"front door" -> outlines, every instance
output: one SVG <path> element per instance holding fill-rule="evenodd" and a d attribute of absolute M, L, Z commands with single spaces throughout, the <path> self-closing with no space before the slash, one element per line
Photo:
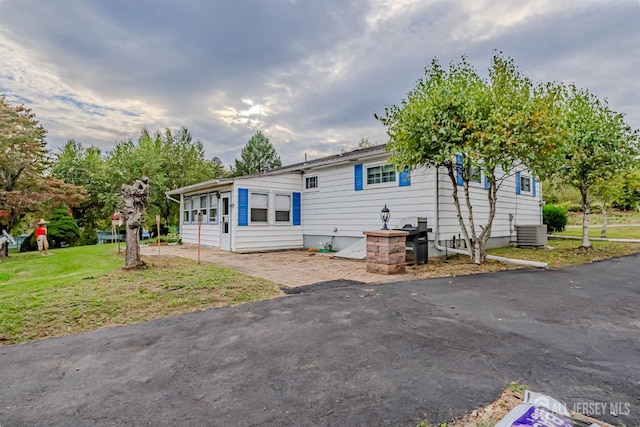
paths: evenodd
<path fill-rule="evenodd" d="M 220 232 L 220 248 L 226 250 L 231 250 L 231 217 L 230 213 L 231 197 L 231 192 L 221 193 L 221 201 Z"/>

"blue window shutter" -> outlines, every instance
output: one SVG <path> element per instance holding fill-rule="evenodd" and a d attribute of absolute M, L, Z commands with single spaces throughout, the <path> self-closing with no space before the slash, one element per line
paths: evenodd
<path fill-rule="evenodd" d="M 238 226 L 248 226 L 248 198 L 249 193 L 248 189 L 244 188 L 238 188 Z"/>
<path fill-rule="evenodd" d="M 404 171 L 399 173 L 399 186 L 410 186 L 411 184 L 411 179 L 410 170 L 406 167 Z"/>
<path fill-rule="evenodd" d="M 536 181 L 534 177 L 531 178 L 532 196 L 535 197 L 536 197 Z"/>
<path fill-rule="evenodd" d="M 457 154 L 456 157 L 456 161 L 457 181 L 457 185 L 461 185 L 460 186 L 464 185 L 463 170 L 463 158 L 462 154 Z"/>
<path fill-rule="evenodd" d="M 363 164 L 357 164 L 355 165 L 354 166 L 354 187 L 355 191 L 358 191 L 363 190 Z"/>
<path fill-rule="evenodd" d="M 519 170 L 516 174 L 515 179 L 516 177 L 516 194 L 521 194 L 521 173 Z"/>
<path fill-rule="evenodd" d="M 490 188 L 489 180 L 488 179 L 485 173 L 484 178 L 484 189 L 487 190 Z"/>
<path fill-rule="evenodd" d="M 299 192 L 293 192 L 293 226 L 297 226 L 301 225 L 301 193 Z"/>

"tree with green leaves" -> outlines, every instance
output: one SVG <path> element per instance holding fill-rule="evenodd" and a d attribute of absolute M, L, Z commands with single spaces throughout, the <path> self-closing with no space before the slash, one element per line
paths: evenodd
<path fill-rule="evenodd" d="M 257 131 L 250 139 L 242 150 L 240 160 L 236 159 L 232 174 L 234 176 L 241 176 L 262 173 L 278 167 L 282 166 L 281 161 L 275 149 L 266 136 L 261 131 Z"/>
<path fill-rule="evenodd" d="M 622 183 L 623 181 L 622 193 L 615 199 L 614 204 L 617 208 L 627 210 L 636 210 L 640 213 L 640 158 L 630 169 L 623 172 L 621 177 Z"/>
<path fill-rule="evenodd" d="M 499 189 L 516 168 L 536 169 L 540 162 L 540 155 L 552 153 L 557 141 L 556 127 L 553 119 L 557 103 L 555 86 L 549 85 L 535 85 L 519 71 L 512 60 L 497 53 L 492 58 L 488 79 L 482 79 L 464 57 L 460 63 L 452 63 L 447 71 L 434 59 L 414 88 L 400 104 L 385 108 L 385 116 L 376 116 L 387 128 L 392 163 L 400 170 L 427 167 L 444 168 L 452 184 L 452 195 L 460 227 L 472 261 L 479 264 L 484 261 L 486 244 L 490 237 Z M 474 212 L 469 183 L 476 178 L 480 170 L 485 176 L 488 184 L 487 199 L 489 214 L 484 224 L 479 224 Z M 459 189 L 459 176 L 462 182 L 462 196 Z"/>
<path fill-rule="evenodd" d="M 577 88 L 574 84 L 567 88 L 563 110 L 562 122 L 564 129 L 564 143 L 559 149 L 563 159 L 561 167 L 554 167 L 550 172 L 569 183 L 580 191 L 583 212 L 582 231 L 582 248 L 590 248 L 589 229 L 590 200 L 599 183 L 607 181 L 617 174 L 629 168 L 637 162 L 638 150 L 638 130 L 633 130 L 626 124 L 622 115 L 610 109 L 606 101 L 599 99 L 587 90 Z"/>
<path fill-rule="evenodd" d="M 602 216 L 602 221 L 600 237 L 605 238 L 607 237 L 608 215 L 608 210 L 616 199 L 622 197 L 624 184 L 623 175 L 619 173 L 612 176 L 607 179 L 598 176 L 594 181 L 593 186 L 593 193 L 594 197 L 599 203 Z"/>
<path fill-rule="evenodd" d="M 100 149 L 94 146 L 83 147 L 81 143 L 71 139 L 55 154 L 51 174 L 55 177 L 74 185 L 81 186 L 87 190 L 88 196 L 85 201 L 72 209 L 73 217 L 77 219 L 79 227 L 89 230 L 95 230 L 104 219 L 104 194 L 107 186 L 105 168 L 105 159 Z"/>
<path fill-rule="evenodd" d="M 206 159 L 202 142 L 194 141 L 188 129 L 183 128 L 175 134 L 167 128 L 164 133 L 158 132 L 151 134 L 147 129 L 143 129 L 137 141 L 129 140 L 118 142 L 112 152 L 108 154 L 105 168 L 109 188 L 105 195 L 105 215 L 109 215 L 120 206 L 120 189 L 123 184 L 128 184 L 143 176 L 149 177 L 150 191 L 148 202 L 147 216 L 152 219 L 157 213 L 167 225 L 172 221 L 177 222 L 179 217 L 179 205 L 167 199 L 165 194 L 168 190 L 196 183 L 227 176 L 219 158 Z"/>
<path fill-rule="evenodd" d="M 13 106 L 4 97 L 0 97 L 0 227 L 10 232 L 13 228 L 26 224 L 29 217 L 44 216 L 51 209 L 59 205 L 75 206 L 83 200 L 86 194 L 83 188 L 66 183 L 48 174 L 50 163 L 45 140 L 46 131 L 36 118 L 34 113 L 23 105 Z M 0 256 L 6 255 L 6 248 L 1 248 Z"/>

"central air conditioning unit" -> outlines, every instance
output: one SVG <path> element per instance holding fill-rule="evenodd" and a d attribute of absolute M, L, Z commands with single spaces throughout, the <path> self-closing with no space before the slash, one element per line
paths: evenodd
<path fill-rule="evenodd" d="M 516 243 L 518 247 L 542 247 L 546 245 L 548 241 L 547 238 L 547 225 L 542 225 L 536 224 L 534 225 L 515 225 L 516 235 Z"/>

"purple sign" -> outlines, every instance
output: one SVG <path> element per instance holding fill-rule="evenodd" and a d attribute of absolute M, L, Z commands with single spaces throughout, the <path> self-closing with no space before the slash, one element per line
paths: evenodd
<path fill-rule="evenodd" d="M 512 427 L 576 427 L 575 425 L 561 416 L 552 412 L 551 412 L 544 408 L 536 406 L 532 406 L 520 417 L 511 424 Z"/>

